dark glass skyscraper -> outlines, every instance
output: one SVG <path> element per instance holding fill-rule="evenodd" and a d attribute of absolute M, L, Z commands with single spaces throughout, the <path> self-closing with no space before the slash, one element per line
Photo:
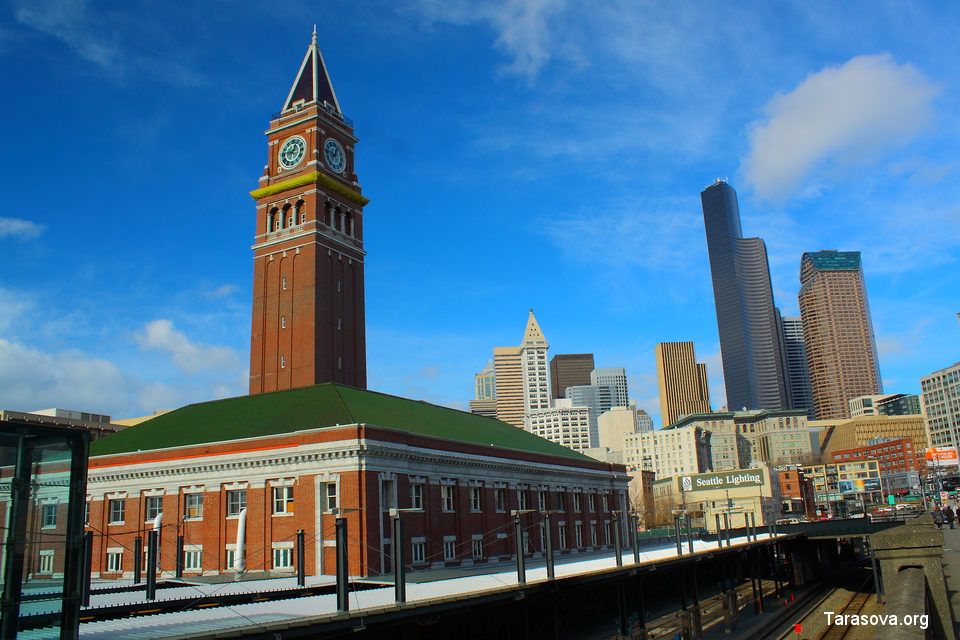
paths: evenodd
<path fill-rule="evenodd" d="M 736 191 L 725 182 L 719 180 L 701 192 L 701 197 L 712 277 L 728 408 L 732 410 L 749 409 L 787 409 L 788 403 L 782 336 L 778 324 L 779 312 L 775 309 L 765 244 L 760 238 L 742 238 Z"/>

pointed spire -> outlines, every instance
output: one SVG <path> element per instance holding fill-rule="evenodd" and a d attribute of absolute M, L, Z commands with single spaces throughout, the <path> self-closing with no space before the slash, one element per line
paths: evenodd
<path fill-rule="evenodd" d="M 297 103 L 303 101 L 304 105 L 313 103 L 328 104 L 327 111 L 342 119 L 342 114 L 319 48 L 316 26 L 314 26 L 312 41 L 305 55 L 299 71 L 283 107 L 282 112 L 294 109 Z"/>
<path fill-rule="evenodd" d="M 534 314 L 533 309 L 530 309 L 530 312 L 522 344 L 525 345 L 535 344 L 542 345 L 548 345 Z"/>

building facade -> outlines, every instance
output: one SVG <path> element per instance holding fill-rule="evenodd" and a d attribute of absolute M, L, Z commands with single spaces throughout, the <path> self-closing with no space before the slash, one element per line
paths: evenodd
<path fill-rule="evenodd" d="M 554 443 L 579 451 L 584 451 L 591 448 L 590 425 L 590 409 L 585 406 L 575 406 L 571 400 L 563 399 L 552 402 L 550 407 L 533 410 L 525 416 L 526 430 Z"/>
<path fill-rule="evenodd" d="M 781 325 L 787 376 L 787 384 L 790 408 L 806 410 L 809 419 L 814 419 L 813 406 L 813 401 L 810 383 L 809 369 L 807 361 L 802 322 L 799 316 L 793 317 L 781 317 Z"/>
<path fill-rule="evenodd" d="M 624 463 L 628 469 L 648 470 L 654 472 L 658 480 L 680 474 L 701 473 L 711 470 L 711 434 L 698 426 L 685 426 L 633 434 L 624 436 Z"/>
<path fill-rule="evenodd" d="M 264 172 L 251 196 L 256 200 L 256 234 L 253 247 L 254 255 L 253 303 L 251 339 L 250 394 L 330 382 L 366 388 L 366 369 L 363 210 L 368 201 L 361 193 L 354 164 L 355 138 L 351 121 L 343 115 L 325 67 L 315 34 L 280 113 L 271 121 L 267 134 L 269 154 Z"/>
<path fill-rule="evenodd" d="M 549 347 L 531 308 L 522 342 L 519 348 L 521 362 L 524 399 L 524 414 L 529 415 L 532 411 L 550 408 L 550 393 L 547 360 L 547 352 Z"/>
<path fill-rule="evenodd" d="M 896 416 L 878 415 L 841 420 L 809 421 L 810 428 L 819 428 L 819 436 L 822 458 L 824 462 L 832 460 L 835 453 L 869 446 L 871 441 L 878 439 L 886 439 L 909 438 L 912 442 L 913 451 L 924 451 L 929 447 L 924 415 L 910 415 Z"/>
<path fill-rule="evenodd" d="M 557 354 L 550 361 L 551 398 L 557 399 L 566 397 L 565 391 L 569 387 L 591 385 L 590 376 L 595 367 L 594 354 Z"/>
<path fill-rule="evenodd" d="M 801 260 L 799 301 L 815 416 L 817 420 L 850 418 L 849 399 L 861 396 L 879 395 L 883 392 L 872 322 L 859 252 L 820 251 L 813 253 L 804 253 Z"/>
<path fill-rule="evenodd" d="M 611 385 L 586 385 L 584 386 L 574 386 L 566 388 L 566 398 L 571 401 L 572 406 L 587 407 L 589 411 L 590 442 L 592 448 L 601 447 L 598 429 L 598 420 L 599 416 L 611 410 L 615 405 L 617 394 L 617 388 Z"/>
<path fill-rule="evenodd" d="M 479 373 L 475 375 L 475 398 L 469 402 L 470 412 L 476 414 L 495 418 L 497 414 L 496 391 L 496 380 L 494 364 L 493 360 L 490 360 L 485 368 Z"/>
<path fill-rule="evenodd" d="M 725 182 L 719 180 L 701 192 L 701 197 L 715 301 L 728 409 L 788 409 L 785 368 L 779 323 L 779 313 L 775 308 L 765 244 L 760 238 L 742 238 L 736 191 Z"/>
<path fill-rule="evenodd" d="M 661 413 L 664 427 L 672 424 L 682 416 L 697 413 L 708 413 L 711 409 L 707 378 L 706 365 L 696 362 L 694 346 L 693 342 L 657 343 L 655 350 Z"/>
<path fill-rule="evenodd" d="M 524 406 L 524 390 L 522 364 L 519 347 L 495 347 L 494 352 L 494 357 L 496 408 L 496 419 L 505 422 L 519 428 L 523 428 Z"/>
<path fill-rule="evenodd" d="M 94 533 L 93 576 L 112 579 L 132 577 L 134 538 L 144 538 L 160 516 L 160 575 L 173 576 L 179 560 L 184 577 L 242 573 L 266 577 L 294 574 L 297 531 L 304 530 L 306 575 L 335 573 L 335 519 L 347 519 L 349 574 L 363 578 L 391 573 L 391 509 L 403 509 L 405 558 L 412 569 L 473 566 L 505 561 L 516 556 L 518 545 L 511 532 L 512 510 L 534 510 L 521 516 L 526 534 L 518 546 L 530 557 L 543 556 L 542 511 L 551 510 L 554 548 L 566 553 L 612 546 L 612 512 L 627 504 L 629 479 L 623 467 L 602 463 L 489 418 L 359 389 L 328 384 L 190 405 L 99 441 L 91 453 L 88 488 L 89 526 Z M 178 558 L 178 536 L 184 545 Z"/>
<path fill-rule="evenodd" d="M 930 445 L 936 447 L 951 447 L 960 445 L 960 361 L 951 366 L 937 371 L 920 379 L 923 404 L 926 414 L 926 424 Z"/>
<path fill-rule="evenodd" d="M 590 375 L 590 384 L 596 386 L 609 386 L 613 388 L 612 406 L 617 407 L 625 407 L 629 406 L 629 396 L 626 371 L 624 368 L 614 367 L 595 368 Z"/>

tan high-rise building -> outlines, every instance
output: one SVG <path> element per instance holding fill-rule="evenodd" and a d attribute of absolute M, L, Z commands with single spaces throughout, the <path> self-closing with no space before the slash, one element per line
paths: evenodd
<path fill-rule="evenodd" d="M 850 418 L 849 399 L 883 393 L 873 329 L 859 252 L 820 251 L 813 253 L 804 253 L 801 260 L 799 301 L 815 416 L 817 420 Z"/>
<path fill-rule="evenodd" d="M 692 414 L 710 412 L 710 401 L 705 364 L 696 363 L 693 342 L 658 343 L 655 348 L 661 413 L 664 427 L 671 425 L 682 416 Z"/>
<path fill-rule="evenodd" d="M 524 393 L 522 363 L 520 352 L 520 347 L 494 347 L 494 367 L 496 402 L 496 418 L 519 428 L 524 428 Z"/>

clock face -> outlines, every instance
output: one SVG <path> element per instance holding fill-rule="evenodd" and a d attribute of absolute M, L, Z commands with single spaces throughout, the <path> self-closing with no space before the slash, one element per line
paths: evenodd
<path fill-rule="evenodd" d="M 345 168 L 345 154 L 340 144 L 335 139 L 328 139 L 324 145 L 324 156 L 328 167 L 336 173 L 342 173 Z"/>
<path fill-rule="evenodd" d="M 287 140 L 282 146 L 279 153 L 279 163 L 285 168 L 290 169 L 295 167 L 300 164 L 305 154 L 306 143 L 302 137 L 296 136 Z"/>

